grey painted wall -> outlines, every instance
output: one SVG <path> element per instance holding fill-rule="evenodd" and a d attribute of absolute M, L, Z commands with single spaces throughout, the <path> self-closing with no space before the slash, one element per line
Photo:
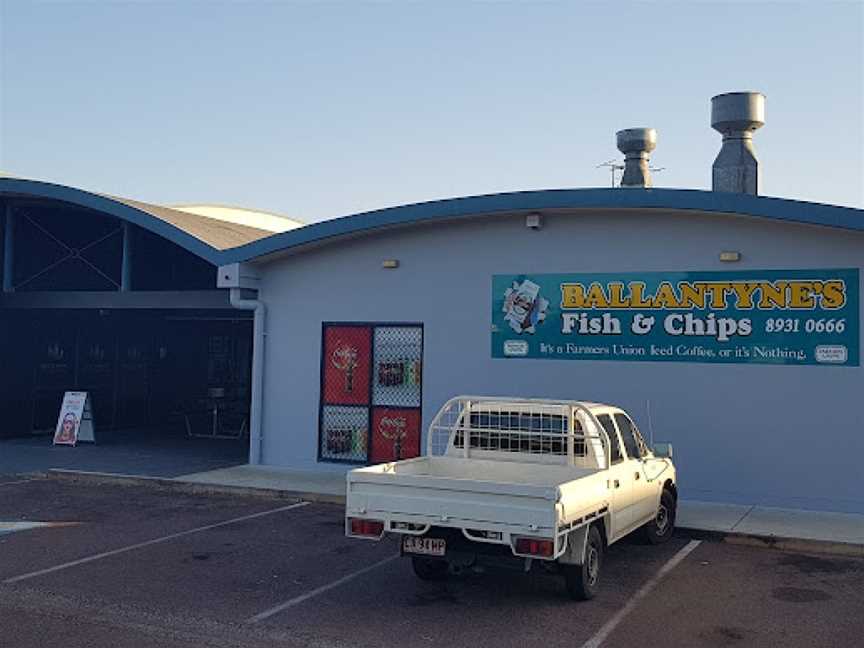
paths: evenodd
<path fill-rule="evenodd" d="M 547 215 L 542 231 L 528 231 L 520 214 L 401 229 L 329 245 L 263 265 L 261 297 L 268 305 L 264 406 L 263 463 L 303 469 L 345 471 L 345 465 L 316 463 L 322 321 L 416 321 L 425 323 L 424 428 L 444 400 L 461 393 L 573 398 L 609 402 L 629 409 L 647 436 L 646 402 L 650 399 L 655 440 L 674 443 L 682 493 L 685 498 L 855 512 L 864 512 L 860 473 L 864 444 L 860 403 L 864 390 L 862 368 L 505 359 L 490 358 L 491 275 L 499 273 L 669 271 L 860 267 L 864 264 L 864 234 L 721 215 L 649 211 L 645 212 L 588 211 Z M 740 250 L 744 258 L 739 264 L 720 264 L 720 250 Z M 393 257 L 401 261 L 398 270 L 383 270 L 380 262 Z"/>

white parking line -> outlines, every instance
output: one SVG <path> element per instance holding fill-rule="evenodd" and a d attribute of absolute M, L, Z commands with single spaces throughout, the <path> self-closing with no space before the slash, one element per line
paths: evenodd
<path fill-rule="evenodd" d="M 30 478 L 28 479 L 24 479 L 12 481 L 4 482 L 0 482 L 0 486 L 3 486 L 12 485 L 31 482 L 37 480 L 34 478 Z"/>
<path fill-rule="evenodd" d="M 305 593 L 247 619 L 247 623 L 254 624 L 271 617 L 278 613 L 304 602 L 332 589 L 340 586 L 379 567 L 391 562 L 400 556 L 396 554 L 343 577 L 337 580 Z"/>
<path fill-rule="evenodd" d="M 307 500 L 290 505 L 244 516 L 176 533 L 139 543 L 86 557 L 51 567 L 9 578 L 2 581 L 3 584 L 11 584 L 98 560 L 168 541 L 196 533 L 240 522 L 270 515 L 308 505 Z"/>
<path fill-rule="evenodd" d="M 693 540 L 686 545 L 664 564 L 658 572 L 630 599 L 628 603 L 603 625 L 596 634 L 583 644 L 581 648 L 598 648 L 622 621 L 650 591 L 654 589 L 661 579 L 673 569 L 701 544 L 701 541 Z"/>

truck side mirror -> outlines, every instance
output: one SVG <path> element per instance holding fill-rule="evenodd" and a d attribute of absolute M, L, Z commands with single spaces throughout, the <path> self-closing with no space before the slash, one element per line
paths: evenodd
<path fill-rule="evenodd" d="M 667 458 L 671 459 L 673 456 L 673 449 L 671 444 L 667 443 L 656 443 L 653 447 L 653 453 L 656 457 Z"/>

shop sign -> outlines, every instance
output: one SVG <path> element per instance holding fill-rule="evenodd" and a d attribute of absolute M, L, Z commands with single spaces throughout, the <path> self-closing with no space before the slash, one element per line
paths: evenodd
<path fill-rule="evenodd" d="M 859 366 L 859 269 L 823 269 L 815 270 L 770 270 L 713 272 L 493 275 L 492 356 L 496 358 L 538 358 L 588 360 L 660 361 L 848 366 Z"/>
<path fill-rule="evenodd" d="M 78 441 L 95 441 L 94 435 L 92 411 L 88 392 L 65 392 L 60 411 L 53 441 L 53 445 L 76 445 Z"/>

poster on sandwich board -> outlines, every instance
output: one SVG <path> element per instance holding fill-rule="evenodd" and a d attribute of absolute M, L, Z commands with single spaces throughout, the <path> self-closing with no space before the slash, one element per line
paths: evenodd
<path fill-rule="evenodd" d="M 53 445 L 68 445 L 75 446 L 78 441 L 95 442 L 95 436 L 91 402 L 88 392 L 65 392 L 60 411 L 53 441 Z"/>

